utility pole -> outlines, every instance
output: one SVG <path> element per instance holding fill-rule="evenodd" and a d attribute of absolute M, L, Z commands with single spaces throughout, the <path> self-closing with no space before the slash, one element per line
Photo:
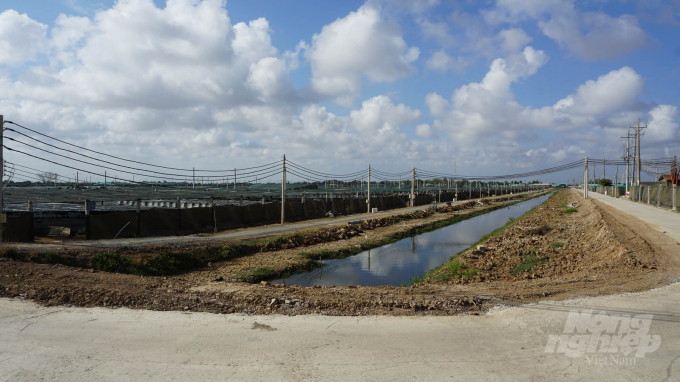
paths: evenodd
<path fill-rule="evenodd" d="M 636 132 L 636 136 L 637 154 L 636 158 L 637 162 L 637 184 L 640 185 L 640 181 L 641 161 L 641 155 L 640 136 L 641 136 L 640 129 L 643 128 L 641 129 L 647 128 L 647 126 L 641 127 L 640 124 L 639 119 L 638 122 Z"/>
<path fill-rule="evenodd" d="M 192 189 L 195 189 L 195 167 L 192 167 Z"/>
<path fill-rule="evenodd" d="M 285 201 L 286 179 L 286 161 L 285 154 L 283 155 L 282 170 L 282 182 L 281 189 L 282 193 L 281 208 L 281 224 L 283 225 L 285 222 Z"/>
<path fill-rule="evenodd" d="M 618 197 L 618 166 L 616 167 L 615 178 L 615 193 L 614 197 Z"/>
<path fill-rule="evenodd" d="M 588 157 L 585 157 L 585 181 L 584 186 L 585 184 L 584 191 L 584 199 L 587 199 L 588 197 L 589 178 L 588 163 Z"/>
<path fill-rule="evenodd" d="M 628 193 L 629 191 L 629 185 L 630 183 L 631 185 L 629 172 L 630 168 L 630 138 L 633 138 L 632 137 L 629 131 L 626 136 L 622 136 L 621 138 L 625 138 L 626 140 L 626 153 L 624 157 L 622 157 L 626 162 L 625 188 L 625 192 Z"/>
<path fill-rule="evenodd" d="M 606 179 L 606 160 L 603 156 L 603 179 Z"/>
<path fill-rule="evenodd" d="M 415 193 L 414 195 L 415 177 L 415 167 L 412 167 L 412 174 L 411 189 L 410 202 L 410 206 L 413 207 L 414 205 Z"/>
<path fill-rule="evenodd" d="M 104 175 L 104 187 L 107 187 L 107 175 L 105 170 Z"/>
<path fill-rule="evenodd" d="M 236 172 L 236 167 L 234 170 L 234 190 L 236 190 L 237 177 Z M 284 165 L 284 172 L 285 170 L 285 163 Z M 285 159 L 285 154 L 284 157 Z"/>
<path fill-rule="evenodd" d="M 367 207 L 368 211 L 366 212 L 370 213 L 371 212 L 370 195 L 370 187 L 371 179 L 370 181 L 371 173 L 371 166 L 369 163 L 368 168 L 368 174 L 367 193 Z"/>

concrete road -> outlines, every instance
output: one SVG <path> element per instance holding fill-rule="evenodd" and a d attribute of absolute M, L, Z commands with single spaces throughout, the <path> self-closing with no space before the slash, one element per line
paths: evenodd
<path fill-rule="evenodd" d="M 666 287 L 641 293 L 569 300 L 495 309 L 483 316 L 427 317 L 363 317 L 218 315 L 201 313 L 139 311 L 127 309 L 44 307 L 18 300 L 0 299 L 0 381 L 117 381 L 330 380 L 429 380 L 498 381 L 679 381 L 680 374 L 680 283 Z M 578 350 L 578 344 L 598 344 L 589 330 L 581 338 L 573 327 L 564 329 L 571 309 L 629 315 L 634 318 L 613 326 L 614 336 L 632 328 L 651 336 L 641 357 L 637 357 L 641 348 L 633 346 L 627 355 L 607 337 L 610 353 L 567 354 L 558 346 L 547 346 L 551 335 L 566 335 L 564 344 Z M 651 321 L 635 320 L 638 314 L 652 314 Z M 602 316 L 618 324 L 620 316 Z M 638 330 L 645 327 L 643 321 L 650 324 L 648 330 Z"/>
<path fill-rule="evenodd" d="M 626 213 L 647 223 L 670 236 L 680 243 L 680 214 L 672 211 L 641 203 L 634 202 L 623 198 L 615 198 L 594 192 L 589 192 L 589 197 L 601 202 Z"/>
<path fill-rule="evenodd" d="M 106 240 L 76 241 L 68 241 L 61 243 L 20 243 L 12 244 L 20 250 L 35 250 L 39 251 L 56 250 L 66 247 L 118 248 L 136 246 L 179 244 L 207 244 L 211 242 L 237 239 L 254 238 L 320 228 L 344 225 L 348 222 L 357 220 L 372 219 L 427 209 L 427 205 L 392 210 L 375 213 L 355 214 L 347 216 L 340 216 L 332 219 L 328 218 L 293 223 L 279 224 L 234 230 L 208 235 L 173 236 Z M 473 199 L 454 202 L 454 205 L 465 203 L 480 199 Z M 484 198 L 485 199 L 507 198 L 508 194 L 496 197 Z M 447 206 L 444 202 L 437 207 Z M 536 192 L 523 192 L 531 194 Z"/>

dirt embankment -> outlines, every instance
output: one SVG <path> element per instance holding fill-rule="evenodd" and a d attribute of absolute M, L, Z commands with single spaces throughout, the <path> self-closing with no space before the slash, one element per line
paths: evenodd
<path fill-rule="evenodd" d="M 50 305 L 103 306 L 139 308 L 158 310 L 184 310 L 229 313 L 235 312 L 254 313 L 353 315 L 384 314 L 394 315 L 478 313 L 500 302 L 517 301 L 534 301 L 543 297 L 564 298 L 579 295 L 592 295 L 648 289 L 666 283 L 678 274 L 678 264 L 668 260 L 669 253 L 647 239 L 650 232 L 638 221 L 620 222 L 604 207 L 582 200 L 573 214 L 560 213 L 567 208 L 561 204 L 581 200 L 575 192 L 565 191 L 515 223 L 504 232 L 484 243 L 486 247 L 469 251 L 457 259 L 476 274 L 440 282 L 432 282 L 409 287 L 305 287 L 263 285 L 218 281 L 258 267 L 286 267 L 287 262 L 297 261 L 300 249 L 282 249 L 235 258 L 195 271 L 175 276 L 157 277 L 110 273 L 58 265 L 26 263 L 0 258 L 0 296 L 26 298 Z M 352 247 L 365 240 L 378 240 L 402 230 L 448 218 L 462 212 L 450 212 L 376 228 L 367 233 L 336 241 L 308 245 L 303 251 L 314 252 Z"/>
<path fill-rule="evenodd" d="M 659 247 L 655 241 L 671 239 L 656 236 L 650 240 L 656 231 L 638 221 L 627 221 L 628 225 L 636 227 L 637 233 L 613 216 L 621 214 L 601 204 L 597 205 L 591 200 L 584 200 L 578 193 L 566 191 L 558 194 L 532 212 L 512 223 L 500 232 L 461 254 L 450 263 L 431 273 L 426 281 L 435 284 L 464 285 L 466 289 L 473 287 L 481 293 L 489 293 L 505 299 L 521 301 L 531 301 L 544 297 L 563 298 L 579 295 L 595 295 L 629 291 L 639 291 L 665 284 L 679 275 L 677 264 L 668 262 L 669 252 Z"/>

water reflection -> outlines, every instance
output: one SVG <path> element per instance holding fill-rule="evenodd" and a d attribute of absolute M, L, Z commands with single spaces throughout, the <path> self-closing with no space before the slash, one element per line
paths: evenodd
<path fill-rule="evenodd" d="M 405 239 L 343 259 L 323 261 L 323 266 L 312 271 L 294 275 L 285 279 L 275 280 L 271 283 L 284 283 L 290 285 L 312 286 L 313 285 L 335 286 L 352 285 L 398 285 L 412 277 L 419 276 L 449 260 L 451 256 L 467 248 L 478 240 L 482 235 L 502 226 L 506 223 L 509 217 L 518 217 L 543 202 L 550 196 L 546 195 L 461 222 L 438 230 Z"/>

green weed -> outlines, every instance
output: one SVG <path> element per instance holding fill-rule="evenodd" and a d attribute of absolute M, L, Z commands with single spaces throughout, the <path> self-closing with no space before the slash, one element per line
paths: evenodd
<path fill-rule="evenodd" d="M 547 261 L 547 258 L 542 258 L 532 255 L 528 255 L 523 258 L 522 262 L 512 269 L 510 272 L 513 276 L 523 271 L 530 271 L 537 265 Z"/>

